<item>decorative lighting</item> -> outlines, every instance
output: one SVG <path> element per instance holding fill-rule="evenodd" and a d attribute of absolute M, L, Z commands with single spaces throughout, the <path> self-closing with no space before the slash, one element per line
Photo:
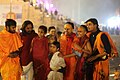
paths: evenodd
<path fill-rule="evenodd" d="M 53 4 L 50 4 L 50 8 L 53 8 Z"/>
<path fill-rule="evenodd" d="M 114 27 L 117 28 L 115 27 L 120 26 L 120 17 L 118 16 L 116 17 L 112 17 L 109 19 L 108 20 L 108 25 L 109 27 L 114 28 Z"/>

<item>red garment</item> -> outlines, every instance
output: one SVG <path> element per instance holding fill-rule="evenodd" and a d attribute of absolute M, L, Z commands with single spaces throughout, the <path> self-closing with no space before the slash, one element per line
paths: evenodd
<path fill-rule="evenodd" d="M 38 35 L 34 32 L 33 32 L 30 34 L 23 35 L 21 32 L 20 36 L 21 34 L 22 43 L 23 41 L 22 53 L 20 54 L 21 62 L 22 67 L 23 66 L 27 66 L 32 60 L 32 54 L 31 56 L 30 51 L 32 39 L 36 36 Z"/>
<path fill-rule="evenodd" d="M 33 56 L 33 60 L 35 75 L 35 80 L 46 80 L 47 78 L 47 77 L 49 70 L 49 65 L 48 61 L 49 63 L 48 56 L 48 39 L 45 37 L 42 38 L 36 37 L 34 38 L 33 39 L 33 44 L 32 42 L 33 46 L 32 50 L 33 48 L 33 54 L 32 52 Z"/>
<path fill-rule="evenodd" d="M 84 69 L 85 65 L 84 67 L 85 62 L 85 58 L 82 56 L 80 57 L 78 57 L 78 58 L 75 71 L 75 80 L 84 80 L 85 78 L 84 72 L 85 70 L 84 71 L 85 67 Z M 88 41 L 88 37 L 87 36 L 83 36 L 85 37 L 79 38 L 76 37 L 73 42 L 73 44 L 76 43 L 80 45 L 78 46 L 82 46 L 80 47 L 84 48 L 86 44 L 86 41 Z M 80 51 L 79 52 L 83 55 L 82 53 L 83 52 L 77 49 L 73 46 L 72 46 L 74 50 Z"/>
<path fill-rule="evenodd" d="M 77 36 L 73 33 L 71 36 L 67 36 L 63 34 L 61 37 L 60 42 L 60 46 L 61 46 L 60 50 L 63 54 L 64 55 L 72 54 L 72 43 L 74 39 L 75 36 Z M 73 57 L 65 58 L 66 66 L 66 72 L 64 78 L 64 80 L 74 80 L 74 70 L 75 72 L 76 59 L 74 55 Z"/>
<path fill-rule="evenodd" d="M 80 57 L 82 58 L 78 58 L 75 71 L 75 80 L 84 80 L 84 72 L 83 74 L 84 70 L 83 72 L 83 66 L 85 61 L 84 57 Z"/>

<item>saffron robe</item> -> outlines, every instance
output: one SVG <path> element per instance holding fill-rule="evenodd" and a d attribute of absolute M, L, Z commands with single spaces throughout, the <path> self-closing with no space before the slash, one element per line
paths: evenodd
<path fill-rule="evenodd" d="M 33 62 L 33 66 L 35 73 L 34 72 L 35 76 L 35 80 L 46 80 L 47 78 L 47 76 L 49 72 L 49 67 L 48 52 L 48 39 L 45 37 L 42 38 L 36 37 L 34 39 L 33 37 L 32 46 L 32 50 Z"/>
<path fill-rule="evenodd" d="M 60 47 L 61 45 L 60 50 L 62 54 L 63 52 L 64 57 L 66 55 L 73 54 L 72 51 L 72 43 L 74 39 L 75 36 L 77 36 L 73 33 L 72 32 L 71 36 L 67 36 L 64 34 L 61 36 L 60 41 Z M 76 60 L 75 56 L 73 56 L 71 57 L 65 58 L 66 66 L 66 70 L 64 78 L 64 80 L 74 80 L 74 74 L 76 62 Z"/>
<path fill-rule="evenodd" d="M 19 35 L 17 34 L 19 33 L 14 33 L 14 34 L 7 32 L 9 31 L 4 30 L 0 32 L 0 70 L 2 78 L 2 80 L 20 80 L 21 73 L 21 69 L 19 56 L 18 56 L 14 58 L 8 57 L 8 56 L 10 53 L 15 51 L 22 47 L 22 43 Z"/>

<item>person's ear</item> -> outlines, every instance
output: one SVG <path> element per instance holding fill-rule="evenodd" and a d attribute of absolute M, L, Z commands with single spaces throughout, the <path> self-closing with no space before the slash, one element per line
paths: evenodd
<path fill-rule="evenodd" d="M 95 28 L 97 29 L 97 24 L 95 24 Z"/>
<path fill-rule="evenodd" d="M 9 31 L 9 26 L 6 26 L 6 30 Z"/>

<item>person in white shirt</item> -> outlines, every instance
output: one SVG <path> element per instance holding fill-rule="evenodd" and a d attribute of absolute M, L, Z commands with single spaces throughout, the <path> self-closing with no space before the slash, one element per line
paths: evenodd
<path fill-rule="evenodd" d="M 60 47 L 60 43 L 56 41 L 52 43 L 51 43 L 50 47 L 50 51 L 54 53 L 50 61 L 50 67 L 51 71 L 49 73 L 47 77 L 48 79 L 46 80 L 63 80 L 63 74 L 65 70 L 66 65 L 63 57 L 62 56 L 62 55 L 59 51 Z"/>

